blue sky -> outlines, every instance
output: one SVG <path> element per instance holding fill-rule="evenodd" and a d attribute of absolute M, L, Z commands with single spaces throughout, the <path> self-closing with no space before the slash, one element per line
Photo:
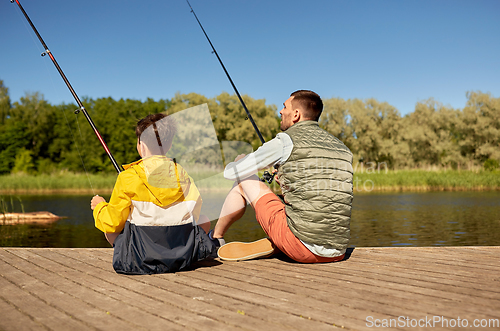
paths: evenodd
<path fill-rule="evenodd" d="M 464 108 L 467 91 L 489 92 L 495 97 L 500 97 L 500 0 L 387 1 L 294 1 L 190 0 L 191 4 L 212 41 L 240 92 L 276 105 L 279 109 L 290 93 L 298 89 L 312 89 L 325 98 L 375 98 L 395 106 L 403 115 L 413 111 L 417 102 L 431 98 L 455 108 Z M 106 97 L 144 100 L 149 97 L 156 100 L 172 98 L 176 92 L 184 93 L 195 92 L 212 98 L 224 91 L 233 93 L 232 88 L 189 8 L 185 0 L 117 1 L 70 1 L 54 0 L 48 1 L 20 0 L 22 4 L 79 96 L 94 98 Z M 0 78 L 9 89 L 11 100 L 17 101 L 28 92 L 40 92 L 51 104 L 74 103 L 73 98 L 48 57 L 41 57 L 42 47 L 15 3 L 5 0 L 0 2 Z"/>

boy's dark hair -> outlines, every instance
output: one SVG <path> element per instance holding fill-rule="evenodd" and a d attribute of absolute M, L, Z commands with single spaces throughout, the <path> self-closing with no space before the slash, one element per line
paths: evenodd
<path fill-rule="evenodd" d="M 144 118 L 138 121 L 135 131 L 137 138 L 140 139 L 141 134 L 151 125 L 156 122 L 168 116 L 162 113 L 158 113 L 156 114 L 150 114 Z"/>
<path fill-rule="evenodd" d="M 302 110 L 304 115 L 306 119 L 311 120 L 318 121 L 323 109 L 323 103 L 319 95 L 313 91 L 307 90 L 298 90 L 289 95 L 294 98 L 292 100 L 292 104 L 299 105 Z"/>
<path fill-rule="evenodd" d="M 139 141 L 144 143 L 149 149 L 152 155 L 164 155 L 171 147 L 174 136 L 177 131 L 176 121 L 172 117 L 162 113 L 158 113 L 156 114 L 151 114 L 142 119 L 137 123 L 136 130 L 136 134 Z M 153 129 L 148 129 L 151 125 Z"/>

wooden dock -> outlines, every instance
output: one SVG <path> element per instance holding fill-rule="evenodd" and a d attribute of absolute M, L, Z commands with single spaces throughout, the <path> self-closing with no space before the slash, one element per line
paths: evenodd
<path fill-rule="evenodd" d="M 0 330 L 254 330 L 263 331 L 286 330 L 330 330 L 341 328 L 351 330 L 396 329 L 453 329 L 480 326 L 490 329 L 500 329 L 500 247 L 448 247 L 406 248 L 355 248 L 347 260 L 329 264 L 305 265 L 295 263 L 283 257 L 231 263 L 212 260 L 197 264 L 193 270 L 171 274 L 147 276 L 127 276 L 116 274 L 111 267 L 112 249 L 0 248 Z"/>

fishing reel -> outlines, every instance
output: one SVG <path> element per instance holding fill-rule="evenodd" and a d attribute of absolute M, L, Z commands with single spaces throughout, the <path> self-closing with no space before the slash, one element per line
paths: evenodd
<path fill-rule="evenodd" d="M 263 174 L 263 177 L 259 179 L 263 182 L 266 182 L 270 184 L 272 183 L 274 179 L 275 173 L 272 174 L 267 171 L 266 170 Z"/>
<path fill-rule="evenodd" d="M 266 182 L 270 184 L 272 183 L 276 174 L 276 172 L 273 172 L 272 174 L 267 171 L 266 170 L 263 174 L 263 176 L 260 180 L 263 182 Z M 276 171 L 279 167 L 279 165 L 274 165 L 274 169 L 276 169 Z"/>

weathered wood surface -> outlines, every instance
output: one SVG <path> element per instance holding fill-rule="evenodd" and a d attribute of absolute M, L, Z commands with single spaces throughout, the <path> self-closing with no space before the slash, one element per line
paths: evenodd
<path fill-rule="evenodd" d="M 340 328 L 353 330 L 388 329 L 374 324 L 392 323 L 391 329 L 421 329 L 440 328 L 448 323 L 448 329 L 456 329 L 467 321 L 470 330 L 474 322 L 491 324 L 489 329 L 498 329 L 500 316 L 500 247 L 456 247 L 406 248 L 355 248 L 347 260 L 333 264 L 303 265 L 294 263 L 284 258 L 275 258 L 231 263 L 214 260 L 201 263 L 193 270 L 171 274 L 148 276 L 127 276 L 116 274 L 111 267 L 112 249 L 0 248 L 0 330 L 190 330 L 329 330 Z"/>

